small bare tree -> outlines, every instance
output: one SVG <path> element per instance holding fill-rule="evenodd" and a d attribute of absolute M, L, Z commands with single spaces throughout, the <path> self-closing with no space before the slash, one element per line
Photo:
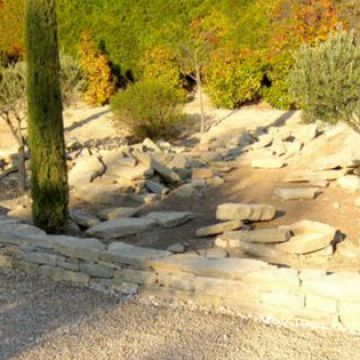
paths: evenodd
<path fill-rule="evenodd" d="M 197 45 L 195 44 L 191 45 L 185 44 L 181 44 L 177 57 L 182 73 L 191 78 L 196 84 L 199 95 L 200 109 L 201 120 L 200 129 L 202 135 L 205 131 L 205 122 L 206 120 L 204 104 L 204 99 L 202 82 L 201 73 L 205 62 L 206 56 L 209 52 L 206 46 Z"/>
<path fill-rule="evenodd" d="M 25 156 L 26 136 L 25 132 L 26 130 L 25 122 L 26 116 L 25 101 L 25 67 L 24 63 L 16 63 L 0 70 L 0 116 L 7 124 L 18 145 L 18 159 L 19 189 L 25 192 L 26 184 Z"/>

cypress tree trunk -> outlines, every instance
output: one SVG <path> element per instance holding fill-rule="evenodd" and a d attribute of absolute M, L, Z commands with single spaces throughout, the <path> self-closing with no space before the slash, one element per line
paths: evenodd
<path fill-rule="evenodd" d="M 67 225 L 68 209 L 68 191 L 64 139 L 64 132 L 59 74 L 60 69 L 57 36 L 57 25 L 55 0 L 25 0 L 27 72 L 28 123 L 29 133 L 29 144 L 31 156 L 31 166 L 32 176 L 31 180 L 33 204 L 33 218 L 35 224 L 49 233 L 60 233 L 64 231 Z"/>

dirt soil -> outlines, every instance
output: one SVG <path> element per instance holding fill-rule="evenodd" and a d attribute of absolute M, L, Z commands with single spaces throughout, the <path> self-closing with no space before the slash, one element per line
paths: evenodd
<path fill-rule="evenodd" d="M 227 360 L 351 360 L 359 359 L 360 347 L 359 337 L 333 331 L 309 329 L 292 326 L 291 328 L 262 324 L 253 320 L 201 311 L 192 311 L 186 306 L 166 306 L 143 302 L 119 300 L 87 290 L 32 279 L 19 274 L 10 273 L 6 274 L 0 272 L 0 360 L 61 360 L 184 360 L 188 359 Z"/>

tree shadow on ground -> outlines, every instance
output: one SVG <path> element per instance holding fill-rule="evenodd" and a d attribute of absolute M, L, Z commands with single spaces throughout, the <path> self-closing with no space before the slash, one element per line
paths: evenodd
<path fill-rule="evenodd" d="M 65 128 L 65 133 L 68 132 L 70 132 L 87 124 L 111 112 L 110 108 L 106 110 L 101 110 L 101 111 L 86 118 L 82 120 L 74 122 L 73 124 Z"/>

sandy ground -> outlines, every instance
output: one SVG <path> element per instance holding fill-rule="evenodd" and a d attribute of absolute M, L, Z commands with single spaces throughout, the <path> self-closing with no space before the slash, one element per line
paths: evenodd
<path fill-rule="evenodd" d="M 347 334 L 326 330 L 315 330 L 294 327 L 290 328 L 261 324 L 255 321 L 206 312 L 195 312 L 183 307 L 166 307 L 128 301 L 119 301 L 88 290 L 68 287 L 28 278 L 21 275 L 7 274 L 0 273 L 0 359 L 45 360 L 53 359 L 72 360 L 181 360 L 190 359 L 223 360 L 354 360 L 359 358 L 360 346 L 359 338 Z"/>

